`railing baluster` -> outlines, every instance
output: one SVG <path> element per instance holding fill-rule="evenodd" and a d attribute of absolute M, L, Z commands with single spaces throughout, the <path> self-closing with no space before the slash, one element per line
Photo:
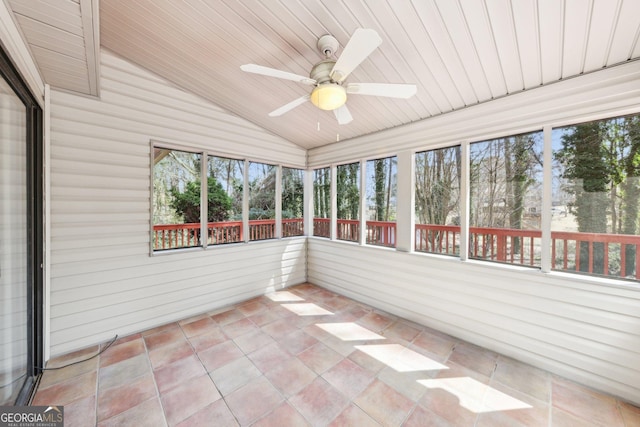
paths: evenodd
<path fill-rule="evenodd" d="M 593 273 L 595 267 L 600 265 L 594 261 L 594 255 L 600 252 L 595 250 L 595 244 L 603 246 L 603 269 L 597 273 L 607 276 L 611 276 L 609 249 L 620 251 L 619 276 L 623 277 L 631 275 L 640 280 L 640 236 L 598 233 L 552 232 L 551 263 L 552 270 L 558 267 L 558 256 L 562 257 L 561 267 L 565 270 L 569 270 L 570 253 L 569 242 L 575 242 L 573 254 L 575 271 L 580 271 L 582 265 L 588 265 L 588 272 Z M 471 258 L 480 258 L 520 264 L 534 265 L 536 261 L 536 247 L 541 237 L 541 231 L 479 227 L 469 227 L 469 250 Z M 200 224 L 170 224 L 154 226 L 151 236 L 154 250 L 160 250 L 199 245 L 202 238 L 212 245 L 244 241 L 243 221 L 225 221 L 214 223 L 209 223 L 207 227 L 207 236 L 200 236 Z M 464 249 L 457 246 L 461 227 L 429 224 L 416 224 L 415 231 L 416 240 L 415 251 L 455 254 Z M 391 247 L 395 247 L 397 242 L 396 222 L 366 221 L 366 243 Z M 275 237 L 275 220 L 251 220 L 249 230 L 251 240 L 271 239 Z M 338 234 L 341 239 L 352 241 L 359 241 L 359 220 L 338 220 Z M 302 218 L 282 220 L 282 231 L 283 237 L 298 235 L 304 231 Z M 329 237 L 330 218 L 314 218 L 313 234 L 317 236 Z M 635 251 L 635 266 L 627 275 L 627 265 L 632 262 L 627 255 L 627 247 L 633 247 Z M 580 249 L 583 244 L 588 244 L 588 260 L 580 256 Z M 558 254 L 558 245 L 562 241 L 562 254 Z M 525 253 L 527 246 L 529 251 L 528 257 Z M 514 247 L 516 239 L 519 247 Z M 520 256 L 515 255 L 519 248 Z M 524 241 L 528 238 L 528 246 Z"/>

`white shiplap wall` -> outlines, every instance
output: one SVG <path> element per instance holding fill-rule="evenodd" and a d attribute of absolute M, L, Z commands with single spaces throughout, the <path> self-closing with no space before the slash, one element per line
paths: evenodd
<path fill-rule="evenodd" d="M 309 237 L 308 278 L 311 282 L 448 333 L 640 404 L 640 285 L 557 273 L 544 274 L 538 271 L 430 255 L 418 254 L 350 244 Z M 308 155 L 310 168 L 374 157 L 502 136 L 552 126 L 640 111 L 640 61 L 630 63 L 383 132 L 311 150 Z"/>
<path fill-rule="evenodd" d="M 198 147 L 216 153 L 301 167 L 305 167 L 306 151 L 212 105 L 119 58 L 107 51 L 102 51 L 101 99 L 80 96 L 55 90 L 51 91 L 51 353 L 55 355 L 110 339 L 115 334 L 125 335 L 262 294 L 268 289 L 303 282 L 306 278 L 306 243 L 304 238 L 258 242 L 157 256 L 149 256 L 150 184 L 150 140 Z"/>

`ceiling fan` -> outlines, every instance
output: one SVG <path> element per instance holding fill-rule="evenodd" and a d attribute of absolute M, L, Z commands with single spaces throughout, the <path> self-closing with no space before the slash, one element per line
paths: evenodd
<path fill-rule="evenodd" d="M 337 40 L 332 35 L 324 35 L 317 41 L 317 47 L 326 58 L 315 64 L 311 70 L 309 77 L 254 64 L 245 64 L 240 67 L 243 71 L 272 77 L 290 80 L 308 85 L 315 86 L 310 94 L 301 97 L 269 113 L 271 117 L 279 116 L 301 105 L 309 100 L 317 107 L 323 110 L 332 110 L 339 124 L 347 124 L 353 119 L 346 105 L 347 94 L 377 96 L 408 99 L 416 93 L 416 84 L 358 83 L 345 83 L 345 78 L 381 44 L 382 40 L 374 29 L 357 29 L 354 33 L 337 60 L 332 59 L 339 45 Z"/>

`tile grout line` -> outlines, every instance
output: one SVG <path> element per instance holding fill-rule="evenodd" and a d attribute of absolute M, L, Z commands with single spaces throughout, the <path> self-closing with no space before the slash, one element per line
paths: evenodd
<path fill-rule="evenodd" d="M 549 427 L 553 427 L 553 378 L 551 378 L 550 387 L 549 399 L 548 418 L 548 423 Z"/>
<path fill-rule="evenodd" d="M 178 323 L 179 328 L 181 329 L 186 339 L 190 346 L 193 350 L 195 356 L 200 364 L 204 370 L 206 375 L 213 384 L 220 396 L 220 398 L 224 403 L 228 411 L 234 418 L 239 427 L 241 424 L 238 419 L 235 413 L 231 410 L 225 397 L 220 389 L 213 379 L 210 374 L 199 355 L 189 337 L 187 337 L 183 330 L 181 325 Z M 207 311 L 207 317 L 211 319 L 220 329 L 221 333 L 225 335 L 230 341 L 233 338 L 228 337 L 224 332 L 221 325 L 213 319 L 213 315 L 209 315 Z M 184 420 L 180 422 L 187 420 L 198 413 L 192 414 Z M 214 404 L 213 402 L 208 405 Z"/>
<path fill-rule="evenodd" d="M 98 409 L 99 395 L 100 373 L 102 358 L 102 354 L 98 354 L 98 359 L 96 365 L 96 382 L 95 397 L 94 420 L 96 427 L 98 424 Z M 99 346 L 99 351 L 101 350 L 101 346 Z"/>
<path fill-rule="evenodd" d="M 149 367 L 151 371 L 151 375 L 156 389 L 156 396 L 158 400 L 162 413 L 164 421 L 165 421 L 165 425 L 169 426 L 165 410 L 161 397 L 160 390 L 155 378 L 154 369 L 152 365 L 148 347 L 147 346 L 146 341 L 143 335 L 141 334 L 142 341 L 145 351 L 144 353 L 147 359 Z"/>

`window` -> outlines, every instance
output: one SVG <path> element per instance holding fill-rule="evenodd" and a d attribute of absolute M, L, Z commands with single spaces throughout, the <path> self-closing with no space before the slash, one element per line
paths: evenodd
<path fill-rule="evenodd" d="M 304 235 L 304 171 L 301 169 L 282 167 L 282 237 L 287 237 Z"/>
<path fill-rule="evenodd" d="M 470 144 L 470 218 L 469 257 L 478 259 L 539 267 L 541 256 L 540 237 L 541 217 L 539 213 L 542 205 L 542 162 L 543 132 L 530 133 Z"/>
<path fill-rule="evenodd" d="M 374 245 L 396 247 L 396 202 L 397 180 L 397 156 L 367 161 L 366 167 L 367 175 L 366 185 L 367 219 L 366 243 Z"/>
<path fill-rule="evenodd" d="M 415 243 L 415 251 L 455 255 L 460 255 L 459 239 L 460 235 L 460 207 L 461 154 L 460 145 L 455 147 L 445 148 L 416 153 L 415 158 L 415 230 L 416 234 Z"/>
<path fill-rule="evenodd" d="M 415 251 L 448 255 L 500 263 L 640 281 L 640 135 L 640 113 L 545 130 L 503 137 L 469 144 L 468 164 L 464 164 L 462 145 L 415 153 L 415 230 Z M 331 179 L 335 179 L 337 240 L 358 241 L 363 232 L 367 244 L 396 248 L 397 160 L 395 156 L 336 166 L 336 177 L 330 177 L 330 167 L 313 170 L 314 236 L 330 237 Z M 461 209 L 463 200 L 468 208 L 468 235 L 464 234 Z M 543 201 L 543 166 L 552 179 L 544 186 L 551 198 Z M 544 136 L 550 143 L 549 164 L 543 165 Z M 362 214 L 366 220 L 366 231 L 359 230 Z M 468 173 L 469 181 L 463 183 L 462 172 Z M 550 227 L 542 230 L 549 220 Z"/>
<path fill-rule="evenodd" d="M 208 209 L 207 244 L 212 245 L 239 242 L 243 242 L 243 221 L 242 221 L 244 161 L 214 156 L 209 156 L 207 164 L 208 170 L 208 182 L 207 195 L 209 203 Z"/>
<path fill-rule="evenodd" d="M 640 279 L 637 266 L 640 241 L 638 219 L 640 208 L 640 115 L 635 115 L 591 122 L 554 129 L 552 135 L 553 154 L 552 243 L 552 268 L 559 270 L 636 279 Z"/>
<path fill-rule="evenodd" d="M 330 214 L 331 201 L 330 192 L 330 168 L 324 168 L 313 170 L 314 175 L 313 188 L 314 223 L 313 236 L 330 237 Z"/>
<path fill-rule="evenodd" d="M 336 170 L 337 202 L 337 238 L 343 240 L 359 242 L 359 218 L 360 196 L 359 186 L 360 186 L 360 163 L 352 163 L 337 166 Z"/>
<path fill-rule="evenodd" d="M 272 239 L 276 238 L 276 214 L 279 209 L 282 216 L 282 235 L 286 237 L 303 235 L 304 185 L 304 169 L 282 168 L 281 206 L 276 206 L 278 166 L 269 164 L 222 157 L 195 150 L 170 148 L 159 145 L 153 146 L 152 197 L 152 251 L 156 252 L 173 249 L 213 246 L 231 243 Z M 244 226 L 244 207 L 248 205 L 248 229 Z M 205 208 L 200 206 L 206 201 L 206 219 Z M 245 167 L 248 172 L 245 178 Z"/>
<path fill-rule="evenodd" d="M 276 166 L 257 162 L 249 162 L 248 182 L 249 184 L 249 240 L 253 241 L 258 240 L 272 239 L 275 238 L 276 184 Z"/>
<path fill-rule="evenodd" d="M 201 246 L 200 236 L 201 177 L 201 154 L 158 147 L 154 147 L 153 186 L 153 250 L 160 250 L 191 247 Z"/>

